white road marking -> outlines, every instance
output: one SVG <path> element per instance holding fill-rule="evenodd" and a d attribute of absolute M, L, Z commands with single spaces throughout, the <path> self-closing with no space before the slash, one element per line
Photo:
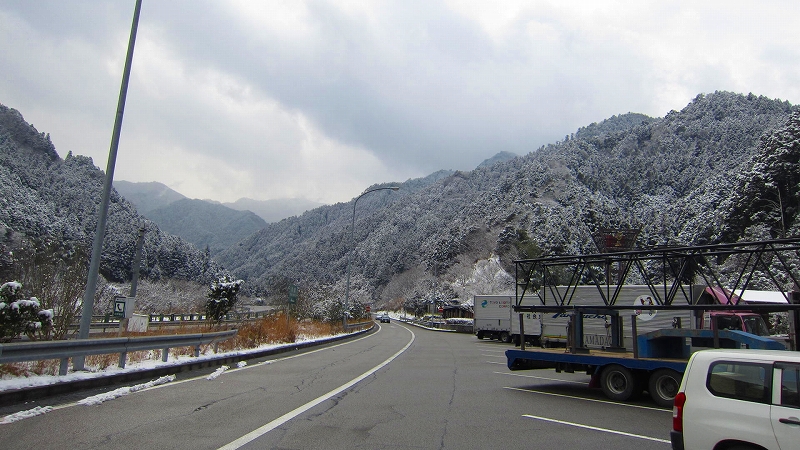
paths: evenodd
<path fill-rule="evenodd" d="M 538 379 L 548 381 L 553 381 L 576 384 L 587 385 L 590 383 L 570 380 L 559 379 L 555 378 L 541 377 L 537 376 L 514 373 L 494 372 L 495 374 L 499 374 L 503 375 L 521 377 Z"/>
<path fill-rule="evenodd" d="M 657 411 L 672 413 L 671 408 L 670 410 L 659 408 L 622 403 L 605 400 L 593 399 L 583 397 L 560 394 L 535 390 L 510 387 L 504 387 L 504 389 L 520 391 L 530 393 L 545 395 L 557 397 L 568 398 L 598 403 L 608 404 L 625 407 Z"/>
<path fill-rule="evenodd" d="M 663 439 L 620 431 L 571 422 L 563 421 L 555 419 L 525 414 L 523 417 L 571 426 L 620 435 L 658 442 L 670 444 L 672 441 Z"/>
<path fill-rule="evenodd" d="M 325 401 L 348 389 L 376 372 L 387 365 L 409 348 L 415 339 L 415 335 L 412 330 L 406 329 L 412 334 L 411 339 L 403 348 L 383 362 L 349 382 L 305 404 L 254 430 L 226 445 L 219 448 L 219 450 L 232 450 L 237 449 L 258 438 L 281 425 Z"/>

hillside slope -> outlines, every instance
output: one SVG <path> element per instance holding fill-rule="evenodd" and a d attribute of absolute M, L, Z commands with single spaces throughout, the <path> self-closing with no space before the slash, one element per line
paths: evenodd
<path fill-rule="evenodd" d="M 57 257 L 67 257 L 77 252 L 87 254 L 94 238 L 98 208 L 105 176 L 93 163 L 91 158 L 69 154 L 62 160 L 58 155 L 48 135 L 39 132 L 15 110 L 0 104 L 0 255 L 0 278 L 13 277 L 19 269 L 13 257 L 18 250 L 34 248 L 54 248 Z M 139 225 L 147 227 L 142 263 L 142 276 L 154 279 L 174 278 L 204 281 L 215 279 L 220 270 L 206 254 L 184 240 L 163 232 L 152 222 L 142 217 L 128 201 L 112 190 L 100 272 L 109 281 L 129 280 Z"/>
<path fill-rule="evenodd" d="M 238 211 L 222 205 L 200 200 L 185 198 L 148 212 L 147 217 L 157 223 L 162 230 L 181 237 L 201 249 L 208 248 L 212 256 L 227 248 L 246 237 L 265 227 L 267 223 L 260 217 L 249 211 Z"/>

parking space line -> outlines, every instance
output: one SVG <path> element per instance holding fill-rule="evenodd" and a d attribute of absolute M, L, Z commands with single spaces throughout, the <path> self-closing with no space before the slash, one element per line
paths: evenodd
<path fill-rule="evenodd" d="M 548 381 L 554 381 L 568 383 L 586 385 L 590 384 L 587 382 L 582 382 L 578 381 L 568 380 L 553 378 L 541 377 L 537 376 L 514 373 L 494 372 L 495 374 L 499 374 L 503 375 L 538 379 Z"/>
<path fill-rule="evenodd" d="M 602 400 L 562 394 L 552 393 L 543 391 L 510 387 L 504 387 L 504 389 L 520 391 L 530 393 L 566 398 L 598 403 L 608 404 L 625 407 L 657 411 L 666 412 L 672 414 L 672 410 L 645 406 L 622 403 L 615 402 L 607 400 Z"/>
<path fill-rule="evenodd" d="M 670 440 L 663 439 L 620 431 L 571 422 L 538 416 L 524 414 L 523 417 L 571 426 L 598 431 L 646 440 L 670 444 Z"/>

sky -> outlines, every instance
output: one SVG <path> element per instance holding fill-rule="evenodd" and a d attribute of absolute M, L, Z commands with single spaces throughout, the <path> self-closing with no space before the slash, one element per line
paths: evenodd
<path fill-rule="evenodd" d="M 398 0 L 285 0 L 143 0 L 114 175 L 115 181 L 160 182 L 188 197 L 230 202 L 244 197 L 258 200 L 301 198 L 328 204 L 348 201 L 376 183 L 401 182 L 440 170 L 470 170 L 502 150 L 523 155 L 561 139 L 582 127 L 628 111 L 659 117 L 686 106 L 696 95 L 721 90 L 800 102 L 800 3 L 795 0 L 747 1 L 678 1 Z M 0 0 L 0 104 L 16 109 L 41 132 L 49 133 L 58 153 L 87 155 L 102 169 L 106 169 L 135 0 Z"/>

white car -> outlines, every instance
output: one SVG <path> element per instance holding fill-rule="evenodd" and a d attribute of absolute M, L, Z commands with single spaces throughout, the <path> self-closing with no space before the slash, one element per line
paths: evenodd
<path fill-rule="evenodd" d="M 674 402 L 671 438 L 673 450 L 723 449 L 728 450 L 783 450 L 800 448 L 800 352 L 773 350 L 757 350 L 715 349 L 699 351 L 693 354 L 689 361 Z"/>

